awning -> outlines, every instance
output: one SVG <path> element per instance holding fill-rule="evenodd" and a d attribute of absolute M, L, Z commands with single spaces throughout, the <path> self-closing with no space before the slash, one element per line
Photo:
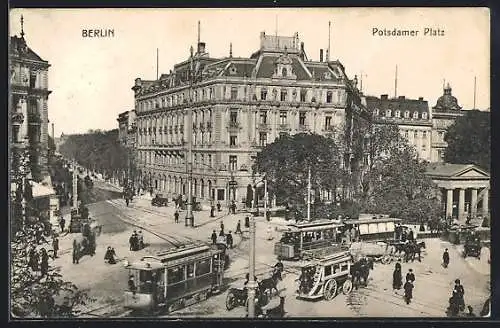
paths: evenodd
<path fill-rule="evenodd" d="M 33 197 L 34 199 L 39 198 L 47 197 L 49 196 L 56 195 L 56 194 L 53 188 L 49 186 L 44 185 L 31 181 L 33 182 L 30 182 L 32 186 L 32 191 Z"/>

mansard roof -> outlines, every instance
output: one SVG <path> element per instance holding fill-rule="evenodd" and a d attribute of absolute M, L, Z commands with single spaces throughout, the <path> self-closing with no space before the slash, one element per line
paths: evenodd
<path fill-rule="evenodd" d="M 421 99 L 408 99 L 402 96 L 398 98 L 386 98 L 384 95 L 380 98 L 373 96 L 366 96 L 366 103 L 367 107 L 370 111 L 379 110 L 379 115 L 383 116 L 386 110 L 394 111 L 399 110 L 403 116 L 404 111 L 409 111 L 411 116 L 416 110 L 420 115 L 423 113 L 429 113 L 428 101 Z"/>
<path fill-rule="evenodd" d="M 10 39 L 10 43 L 9 56 L 14 58 L 25 59 L 39 62 L 44 63 L 49 63 L 44 60 L 35 52 L 27 45 L 26 40 L 22 37 L 12 36 Z"/>

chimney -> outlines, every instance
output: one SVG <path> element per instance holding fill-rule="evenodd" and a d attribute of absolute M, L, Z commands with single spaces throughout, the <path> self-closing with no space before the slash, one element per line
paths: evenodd
<path fill-rule="evenodd" d="M 405 99 L 405 96 L 399 96 L 398 99 L 403 100 Z"/>
<path fill-rule="evenodd" d="M 380 96 L 381 100 L 387 100 L 388 99 L 388 95 L 386 94 L 384 94 Z"/>
<path fill-rule="evenodd" d="M 204 54 L 205 52 L 205 48 L 206 44 L 203 42 L 199 42 L 198 44 L 198 48 L 197 53 L 200 54 Z"/>
<path fill-rule="evenodd" d="M 54 127 L 54 123 L 51 123 L 52 133 L 52 137 L 55 141 Z"/>
<path fill-rule="evenodd" d="M 320 49 L 320 57 L 319 61 L 322 62 L 323 62 L 323 49 Z"/>
<path fill-rule="evenodd" d="M 301 60 L 305 60 L 305 56 L 304 53 L 305 55 L 304 48 L 304 42 L 301 42 L 300 45 L 300 49 L 299 58 L 300 56 Z"/>
<path fill-rule="evenodd" d="M 418 99 L 419 101 L 423 101 L 423 97 L 419 97 Z"/>

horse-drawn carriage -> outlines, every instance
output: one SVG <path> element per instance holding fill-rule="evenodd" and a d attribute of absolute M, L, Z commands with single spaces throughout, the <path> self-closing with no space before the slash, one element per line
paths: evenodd
<path fill-rule="evenodd" d="M 168 206 L 168 198 L 163 196 L 162 194 L 156 194 L 156 195 L 152 200 L 151 202 L 152 206 L 160 206 L 158 207 L 164 206 Z"/>
<path fill-rule="evenodd" d="M 78 233 L 82 232 L 82 229 L 85 224 L 89 223 L 89 213 L 87 208 L 83 206 L 79 210 L 73 209 L 71 212 L 69 227 L 68 228 L 70 233 Z"/>
<path fill-rule="evenodd" d="M 480 260 L 481 250 L 482 248 L 480 239 L 476 235 L 472 234 L 467 237 L 465 242 L 464 244 L 464 248 L 462 254 L 463 257 L 471 256 L 476 257 Z"/>
<path fill-rule="evenodd" d="M 301 266 L 301 273 L 298 279 L 299 287 L 296 294 L 297 297 L 305 299 L 316 299 L 323 298 L 327 300 L 331 300 L 337 295 L 340 290 L 345 294 L 349 294 L 352 290 L 353 285 L 351 277 L 351 267 L 353 264 L 352 257 L 349 251 L 345 251 L 333 254 L 320 259 L 312 259 Z"/>

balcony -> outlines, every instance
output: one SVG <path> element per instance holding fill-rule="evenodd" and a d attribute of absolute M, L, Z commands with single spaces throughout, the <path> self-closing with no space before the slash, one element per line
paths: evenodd
<path fill-rule="evenodd" d="M 237 132 L 242 128 L 239 122 L 234 121 L 230 121 L 227 126 L 227 128 L 229 131 L 230 132 Z"/>
<path fill-rule="evenodd" d="M 299 124 L 299 131 L 304 132 L 310 131 L 309 130 L 309 125 L 305 124 Z"/>
<path fill-rule="evenodd" d="M 21 125 L 24 121 L 24 115 L 22 113 L 16 112 L 11 114 L 11 120 L 12 124 L 17 125 Z"/>
<path fill-rule="evenodd" d="M 267 131 L 271 130 L 270 125 L 268 123 L 264 123 L 260 122 L 262 123 L 258 123 L 257 127 L 259 131 Z"/>

